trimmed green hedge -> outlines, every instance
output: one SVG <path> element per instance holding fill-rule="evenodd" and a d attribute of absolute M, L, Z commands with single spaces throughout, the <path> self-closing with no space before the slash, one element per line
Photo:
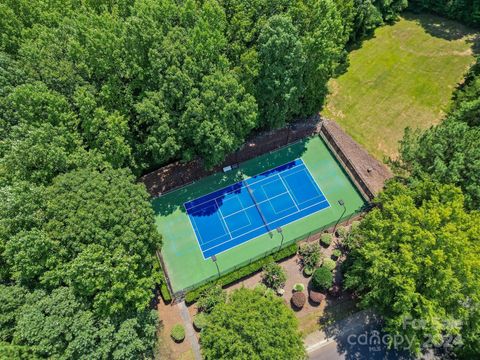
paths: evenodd
<path fill-rule="evenodd" d="M 296 243 L 294 243 L 267 257 L 258 260 L 235 271 L 229 273 L 213 281 L 199 287 L 186 293 L 185 300 L 188 303 L 192 303 L 196 301 L 204 290 L 216 284 L 220 285 L 222 287 L 245 277 L 262 269 L 266 264 L 283 259 L 296 254 L 298 247 Z"/>
<path fill-rule="evenodd" d="M 176 324 L 171 330 L 170 336 L 171 336 L 174 341 L 178 342 L 182 342 L 185 338 L 185 330 L 182 324 Z"/>
<path fill-rule="evenodd" d="M 160 292 L 163 299 L 165 303 L 169 303 L 172 299 L 172 298 L 168 289 L 167 285 L 164 283 L 162 283 L 160 287 Z"/>

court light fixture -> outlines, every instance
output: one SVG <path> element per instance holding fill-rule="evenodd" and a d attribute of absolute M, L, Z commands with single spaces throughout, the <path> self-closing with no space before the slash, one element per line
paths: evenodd
<path fill-rule="evenodd" d="M 220 276 L 220 272 L 219 267 L 217 261 L 216 255 L 212 255 L 211 257 L 212 261 L 215 263 L 217 270 L 219 278 Z"/>
<path fill-rule="evenodd" d="M 339 205 L 343 207 L 343 211 L 336 223 L 334 227 L 333 232 L 335 234 L 337 226 L 338 225 L 340 221 L 343 217 L 346 211 L 346 208 L 345 203 L 343 199 L 339 199 L 338 202 Z"/>
<path fill-rule="evenodd" d="M 281 242 L 279 247 L 279 251 L 280 250 L 283 244 L 284 238 L 283 231 L 282 227 L 278 226 L 280 227 L 276 227 L 278 228 L 276 229 L 279 234 L 281 234 Z"/>

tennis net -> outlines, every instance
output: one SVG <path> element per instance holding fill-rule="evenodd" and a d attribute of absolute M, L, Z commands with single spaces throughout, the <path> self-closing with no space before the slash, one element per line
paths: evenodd
<path fill-rule="evenodd" d="M 272 232 L 269 227 L 265 217 L 262 212 L 259 205 L 256 200 L 252 190 L 246 181 L 243 181 L 244 184 L 247 189 L 252 200 L 266 228 L 270 237 L 272 238 L 273 236 Z"/>

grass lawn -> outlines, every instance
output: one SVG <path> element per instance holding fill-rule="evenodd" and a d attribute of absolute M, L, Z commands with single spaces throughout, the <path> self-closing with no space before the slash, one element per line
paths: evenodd
<path fill-rule="evenodd" d="M 350 135 L 380 161 L 386 156 L 396 156 L 398 147 L 398 141 L 402 138 L 405 127 L 426 128 L 439 122 L 449 105 L 452 93 L 457 84 L 461 82 L 465 73 L 474 61 L 474 49 L 476 44 L 477 34 L 457 23 L 434 16 L 405 14 L 403 18 L 393 25 L 379 28 L 371 39 L 364 41 L 359 49 L 354 50 L 349 54 L 350 65 L 346 73 L 331 81 L 329 85 L 331 93 L 322 114 L 327 117 L 337 121 Z"/>
<path fill-rule="evenodd" d="M 331 206 L 282 227 L 285 238 L 284 245 L 303 238 L 311 232 L 332 225 L 342 217 L 346 218 L 360 210 L 364 204 L 364 201 L 346 174 L 330 152 L 321 138 L 316 136 L 296 143 L 271 153 L 266 154 L 241 164 L 239 169 L 225 173 L 218 173 L 202 179 L 195 183 L 152 200 L 152 204 L 156 215 L 156 224 L 163 237 L 162 255 L 174 292 L 200 284 L 205 281 L 217 278 L 216 264 L 210 259 L 204 259 L 189 218 L 183 204 L 200 196 L 293 160 L 301 158 L 307 166 L 314 180 L 318 183 Z M 257 237 L 217 255 L 217 264 L 221 273 L 235 269 L 276 250 L 281 244 L 281 235 L 275 232 L 272 239 L 266 234 Z M 337 203 L 340 198 L 345 201 L 345 209 Z"/>

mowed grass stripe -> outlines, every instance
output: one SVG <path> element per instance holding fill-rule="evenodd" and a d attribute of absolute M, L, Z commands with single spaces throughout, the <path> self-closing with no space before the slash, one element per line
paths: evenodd
<path fill-rule="evenodd" d="M 373 38 L 363 42 L 360 48 L 351 52 L 349 56 L 350 65 L 346 73 L 329 83 L 331 94 L 328 98 L 323 115 L 335 120 L 358 142 L 381 161 L 385 156 L 397 156 L 398 142 L 402 137 L 405 127 L 426 128 L 440 121 L 450 102 L 453 90 L 462 80 L 466 71 L 474 61 L 473 49 L 476 44 L 477 34 L 460 24 L 430 15 L 407 15 L 395 24 L 377 29 Z"/>

